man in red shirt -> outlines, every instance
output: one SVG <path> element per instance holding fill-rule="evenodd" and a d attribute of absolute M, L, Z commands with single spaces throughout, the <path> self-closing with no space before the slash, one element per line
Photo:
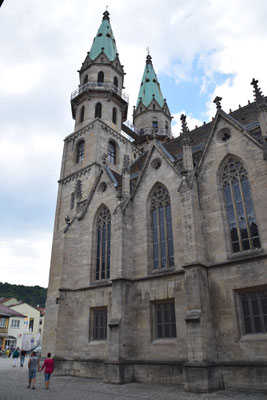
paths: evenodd
<path fill-rule="evenodd" d="M 43 365 L 41 369 L 41 371 L 45 368 L 45 388 L 48 389 L 49 389 L 50 377 L 54 369 L 54 362 L 52 358 L 51 360 L 51 353 L 48 353 Z"/>

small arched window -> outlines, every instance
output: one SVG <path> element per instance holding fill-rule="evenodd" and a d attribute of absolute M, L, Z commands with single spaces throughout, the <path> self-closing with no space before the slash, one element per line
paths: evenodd
<path fill-rule="evenodd" d="M 116 163 L 116 145 L 113 141 L 109 141 L 108 146 L 108 162 L 110 162 L 110 163 L 115 165 Z"/>
<path fill-rule="evenodd" d="M 97 242 L 96 255 L 96 280 L 105 279 L 109 279 L 110 275 L 110 255 L 111 233 L 111 216 L 110 212 L 106 206 L 102 206 L 99 213 L 96 223 Z"/>
<path fill-rule="evenodd" d="M 155 110 L 155 103 L 153 103 L 153 110 Z"/>
<path fill-rule="evenodd" d="M 158 184 L 153 191 L 152 195 L 151 208 L 152 225 L 153 245 L 153 249 L 154 269 L 166 268 L 174 266 L 174 256 L 173 235 L 172 228 L 171 205 L 169 193 L 165 186 Z"/>
<path fill-rule="evenodd" d="M 99 83 L 103 83 L 104 81 L 104 75 L 103 71 L 100 71 L 98 74 L 97 82 Z"/>
<path fill-rule="evenodd" d="M 118 87 L 118 79 L 115 75 L 113 82 L 116 87 Z"/>
<path fill-rule="evenodd" d="M 114 107 L 112 110 L 112 121 L 115 125 L 117 122 L 117 109 Z"/>
<path fill-rule="evenodd" d="M 85 107 L 83 106 L 82 105 L 80 112 L 80 122 L 83 122 L 84 120 Z"/>
<path fill-rule="evenodd" d="M 224 198 L 228 219 L 231 243 L 233 253 L 240 252 L 261 247 L 261 245 L 251 194 L 250 186 L 246 169 L 241 161 L 233 157 L 228 157 L 223 165 L 222 171 L 221 182 Z"/>
<path fill-rule="evenodd" d="M 102 116 L 102 105 L 99 101 L 97 104 L 96 102 L 95 109 L 95 118 L 101 118 Z"/>
<path fill-rule="evenodd" d="M 169 122 L 165 121 L 165 129 L 168 130 L 169 128 L 168 123 Z"/>
<path fill-rule="evenodd" d="M 83 84 L 86 84 L 88 81 L 88 75 L 85 75 L 83 82 Z"/>
<path fill-rule="evenodd" d="M 84 152 L 85 144 L 84 140 L 82 140 L 78 143 L 77 147 L 76 158 L 76 163 L 82 162 L 84 158 Z"/>
<path fill-rule="evenodd" d="M 153 129 L 157 129 L 158 127 L 158 121 L 154 118 L 152 121 L 152 127 Z"/>

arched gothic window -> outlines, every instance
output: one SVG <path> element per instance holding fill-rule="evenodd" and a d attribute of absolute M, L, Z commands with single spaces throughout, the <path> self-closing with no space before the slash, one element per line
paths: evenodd
<path fill-rule="evenodd" d="M 261 247 L 261 245 L 251 194 L 250 185 L 248 179 L 247 172 L 242 162 L 232 157 L 228 157 L 223 166 L 223 169 L 221 181 L 228 219 L 231 242 L 233 254 L 234 253 L 240 252 Z"/>
<path fill-rule="evenodd" d="M 85 107 L 83 105 L 80 111 L 80 122 L 83 122 L 84 120 Z"/>
<path fill-rule="evenodd" d="M 114 107 L 112 110 L 112 121 L 115 125 L 117 122 L 117 109 Z"/>
<path fill-rule="evenodd" d="M 118 79 L 115 75 L 113 82 L 116 87 L 118 87 Z"/>
<path fill-rule="evenodd" d="M 84 140 L 82 140 L 78 143 L 77 147 L 76 158 L 76 163 L 82 162 L 84 158 L 84 150 L 85 144 Z"/>
<path fill-rule="evenodd" d="M 110 163 L 115 165 L 116 163 L 116 145 L 113 141 L 109 141 L 108 146 L 108 162 L 110 162 Z"/>
<path fill-rule="evenodd" d="M 152 125 L 153 129 L 157 129 L 158 127 L 158 122 L 156 118 L 153 118 L 152 123 Z"/>
<path fill-rule="evenodd" d="M 88 75 L 85 75 L 83 82 L 83 84 L 86 84 L 88 81 Z"/>
<path fill-rule="evenodd" d="M 100 71 L 98 74 L 97 82 L 99 83 L 103 83 L 104 81 L 104 75 L 103 71 Z"/>
<path fill-rule="evenodd" d="M 100 211 L 96 222 L 97 238 L 96 266 L 96 280 L 105 279 L 109 279 L 110 275 L 110 254 L 111 232 L 111 216 L 110 212 L 107 207 L 103 206 Z"/>
<path fill-rule="evenodd" d="M 161 184 L 158 184 L 154 190 L 152 194 L 151 210 L 152 218 L 153 240 L 153 247 L 154 269 L 168 268 L 174 266 L 174 258 L 173 235 L 172 229 L 171 206 L 170 198 L 168 190 Z"/>
<path fill-rule="evenodd" d="M 95 118 L 101 118 L 102 116 L 102 105 L 99 101 L 97 104 L 96 102 L 95 111 Z"/>

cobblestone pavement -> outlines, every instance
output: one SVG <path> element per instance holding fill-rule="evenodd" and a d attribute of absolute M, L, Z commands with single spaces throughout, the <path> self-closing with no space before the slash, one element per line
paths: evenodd
<path fill-rule="evenodd" d="M 48 400 L 123 400 L 198 400 L 267 400 L 266 393 L 241 392 L 237 391 L 221 391 L 209 394 L 198 394 L 186 393 L 180 388 L 174 385 L 157 385 L 133 383 L 124 385 L 115 385 L 105 384 L 101 381 L 85 378 L 52 376 L 49 390 L 45 390 L 43 372 L 38 374 L 36 386 L 36 390 L 26 388 L 27 384 L 27 375 L 28 371 L 27 364 L 27 358 L 23 369 L 18 365 L 12 368 L 12 359 L 0 359 L 0 400 L 32 400 Z"/>

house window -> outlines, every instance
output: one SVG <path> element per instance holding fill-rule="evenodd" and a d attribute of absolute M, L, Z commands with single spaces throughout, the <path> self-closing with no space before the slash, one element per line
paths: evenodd
<path fill-rule="evenodd" d="M 82 162 L 84 158 L 84 149 L 85 143 L 83 140 L 79 142 L 77 146 L 76 161 L 76 163 Z"/>
<path fill-rule="evenodd" d="M 14 328 L 19 328 L 20 326 L 20 321 L 18 320 L 12 320 L 11 323 L 11 327 Z"/>
<path fill-rule="evenodd" d="M 95 118 L 101 118 L 102 116 L 102 105 L 99 101 L 97 104 L 96 102 L 95 111 Z"/>
<path fill-rule="evenodd" d="M 258 291 L 243 293 L 239 294 L 240 298 L 243 326 L 243 330 L 245 334 L 250 334 L 267 333 L 267 290 L 262 291 Z"/>
<path fill-rule="evenodd" d="M 154 269 L 166 268 L 174 266 L 174 259 L 173 236 L 172 228 L 171 205 L 169 193 L 167 189 L 161 184 L 158 184 L 154 190 L 152 194 L 152 202 L 151 207 L 152 221 L 153 249 Z"/>
<path fill-rule="evenodd" d="M 114 80 L 113 82 L 116 87 L 118 87 L 118 79 L 115 75 Z"/>
<path fill-rule="evenodd" d="M 110 163 L 115 165 L 116 163 L 116 145 L 113 141 L 109 141 L 108 146 L 108 162 L 110 162 Z"/>
<path fill-rule="evenodd" d="M 34 318 L 30 318 L 29 325 L 29 332 L 33 332 L 34 322 Z"/>
<path fill-rule="evenodd" d="M 104 81 L 104 75 L 103 71 L 100 71 L 98 74 L 97 82 L 99 83 L 103 83 Z"/>
<path fill-rule="evenodd" d="M 96 266 L 96 280 L 105 279 L 109 279 L 110 275 L 110 254 L 111 232 L 111 216 L 110 212 L 107 207 L 103 206 L 100 211 L 97 220 L 96 224 L 97 238 L 97 243 Z"/>
<path fill-rule="evenodd" d="M 231 243 L 233 253 L 235 253 L 253 249 L 260 248 L 261 244 L 251 195 L 250 185 L 248 179 L 247 172 L 242 162 L 232 157 L 228 157 L 223 166 L 222 185 L 228 219 Z"/>
<path fill-rule="evenodd" d="M 156 304 L 155 305 L 155 319 L 156 323 L 155 330 L 155 336 L 157 339 L 160 338 L 175 338 L 176 336 L 176 325 L 175 310 L 175 306 L 174 301 L 169 302 Z"/>
<path fill-rule="evenodd" d="M 117 109 L 114 107 L 112 111 L 112 121 L 115 125 L 117 122 Z"/>
<path fill-rule="evenodd" d="M 80 111 L 80 122 L 83 122 L 84 120 L 84 116 L 85 108 L 83 105 Z"/>
<path fill-rule="evenodd" d="M 107 308 L 105 307 L 106 308 L 97 309 L 93 310 L 93 340 L 106 340 L 107 338 Z"/>
<path fill-rule="evenodd" d="M 5 318 L 1 318 L 0 321 L 0 328 L 5 328 L 6 326 L 7 319 Z"/>
<path fill-rule="evenodd" d="M 85 75 L 83 82 L 83 84 L 86 84 L 88 81 L 88 75 Z"/>

